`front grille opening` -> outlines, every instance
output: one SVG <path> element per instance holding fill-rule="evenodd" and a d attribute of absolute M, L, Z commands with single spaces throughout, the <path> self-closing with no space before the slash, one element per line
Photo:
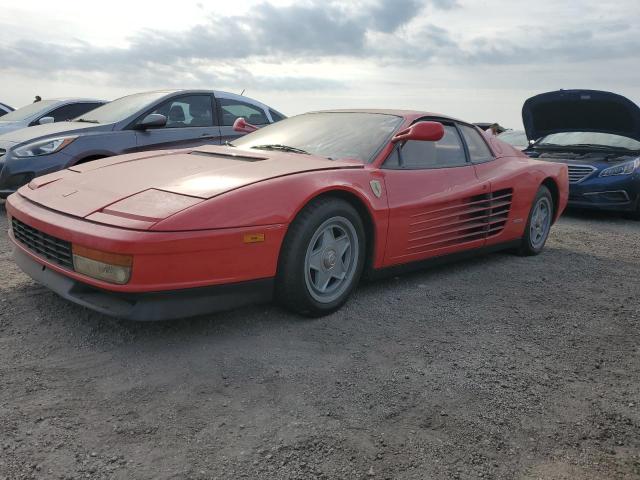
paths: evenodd
<path fill-rule="evenodd" d="M 585 193 L 584 196 L 590 200 L 595 201 L 601 201 L 615 203 L 626 203 L 630 201 L 630 199 L 626 191 L 608 191 L 604 192 L 593 192 Z"/>
<path fill-rule="evenodd" d="M 593 174 L 597 169 L 591 166 L 573 165 L 568 165 L 569 179 L 569 183 L 578 183 L 584 180 Z"/>
<path fill-rule="evenodd" d="M 14 238 L 25 247 L 40 257 L 52 262 L 66 269 L 73 270 L 72 244 L 68 242 L 47 234 L 27 225 L 16 218 L 12 218 L 12 226 Z"/>

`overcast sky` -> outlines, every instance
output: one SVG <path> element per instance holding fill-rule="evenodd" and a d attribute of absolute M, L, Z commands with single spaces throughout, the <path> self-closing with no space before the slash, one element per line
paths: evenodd
<path fill-rule="evenodd" d="M 537 93 L 562 88 L 586 88 L 610 90 L 640 102 L 640 0 L 574 0 L 570 1 L 468 0 L 260 0 L 228 1 L 182 0 L 178 2 L 115 0 L 3 0 L 0 9 L 0 101 L 17 107 L 31 102 L 34 97 L 85 96 L 112 99 L 133 92 L 163 88 L 211 88 L 246 93 L 289 115 L 315 109 L 361 107 L 407 108 L 439 112 L 471 121 L 497 121 L 511 127 L 521 127 L 520 110 L 524 99 Z"/>

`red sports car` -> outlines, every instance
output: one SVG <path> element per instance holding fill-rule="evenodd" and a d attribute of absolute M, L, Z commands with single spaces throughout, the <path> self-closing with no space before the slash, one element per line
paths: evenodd
<path fill-rule="evenodd" d="M 420 112 L 367 110 L 315 112 L 297 116 L 256 131 L 228 145 L 130 154 L 96 161 L 37 178 L 8 198 L 7 209 L 15 260 L 24 271 L 65 298 L 108 315 L 137 320 L 157 320 L 191 316 L 276 297 L 281 304 L 303 315 L 318 316 L 335 311 L 346 301 L 364 274 L 370 277 L 481 250 L 515 249 L 522 255 L 537 255 L 543 248 L 553 222 L 562 214 L 568 200 L 567 166 L 534 160 L 497 139 L 488 139 L 472 124 L 435 114 Z"/>

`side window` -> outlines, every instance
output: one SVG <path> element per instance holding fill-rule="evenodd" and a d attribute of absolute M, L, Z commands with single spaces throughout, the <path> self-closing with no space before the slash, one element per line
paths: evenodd
<path fill-rule="evenodd" d="M 72 120 L 102 105 L 101 103 L 76 103 L 59 107 L 41 117 L 53 117 L 56 122 Z"/>
<path fill-rule="evenodd" d="M 269 122 L 264 111 L 260 108 L 249 103 L 231 99 L 221 98 L 217 98 L 221 109 L 222 121 L 222 126 L 232 126 L 236 119 L 243 116 L 247 122 L 256 125 L 261 125 L 268 124 Z"/>
<path fill-rule="evenodd" d="M 78 109 L 77 113 L 72 119 L 79 117 L 105 104 L 103 103 L 79 103 L 81 104 L 77 104 Z"/>
<path fill-rule="evenodd" d="M 461 166 L 467 165 L 465 152 L 460 138 L 455 127 L 451 125 L 444 125 L 445 135 L 439 142 L 417 141 L 407 141 L 402 147 L 400 153 L 402 160 L 401 164 L 396 150 L 389 156 L 384 165 L 387 168 L 426 169 L 443 168 Z"/>
<path fill-rule="evenodd" d="M 164 128 L 206 127 L 213 125 L 213 117 L 211 97 L 207 95 L 191 95 L 169 100 L 159 106 L 156 110 L 150 113 L 162 114 L 167 117 L 167 123 Z"/>
<path fill-rule="evenodd" d="M 277 112 L 271 109 L 269 109 L 269 111 L 274 123 L 280 121 L 284 119 L 285 117 Z"/>
<path fill-rule="evenodd" d="M 382 168 L 396 169 L 400 168 L 400 165 L 398 152 L 398 148 L 396 145 L 385 161 Z"/>
<path fill-rule="evenodd" d="M 59 107 L 44 115 L 41 117 L 54 117 L 55 122 L 66 121 L 76 118 L 84 113 L 89 110 L 84 106 L 87 104 L 70 104 Z"/>
<path fill-rule="evenodd" d="M 469 152 L 471 161 L 474 163 L 481 163 L 493 160 L 493 156 L 489 148 L 486 143 L 481 137 L 478 131 L 466 125 L 459 125 L 467 145 Z"/>

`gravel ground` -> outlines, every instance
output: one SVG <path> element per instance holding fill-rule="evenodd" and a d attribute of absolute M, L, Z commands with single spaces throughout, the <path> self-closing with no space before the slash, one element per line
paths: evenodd
<path fill-rule="evenodd" d="M 640 478 L 640 271 L 639 224 L 602 215 L 570 214 L 555 227 L 544 254 L 534 259 L 498 254 L 363 286 L 344 310 L 320 320 L 301 319 L 274 306 L 251 307 L 228 313 L 169 323 L 138 324 L 115 321 L 63 301 L 22 274 L 11 262 L 3 208 L 0 204 L 0 455 L 0 479 L 42 478 L 141 479 L 449 479 L 577 479 Z"/>

